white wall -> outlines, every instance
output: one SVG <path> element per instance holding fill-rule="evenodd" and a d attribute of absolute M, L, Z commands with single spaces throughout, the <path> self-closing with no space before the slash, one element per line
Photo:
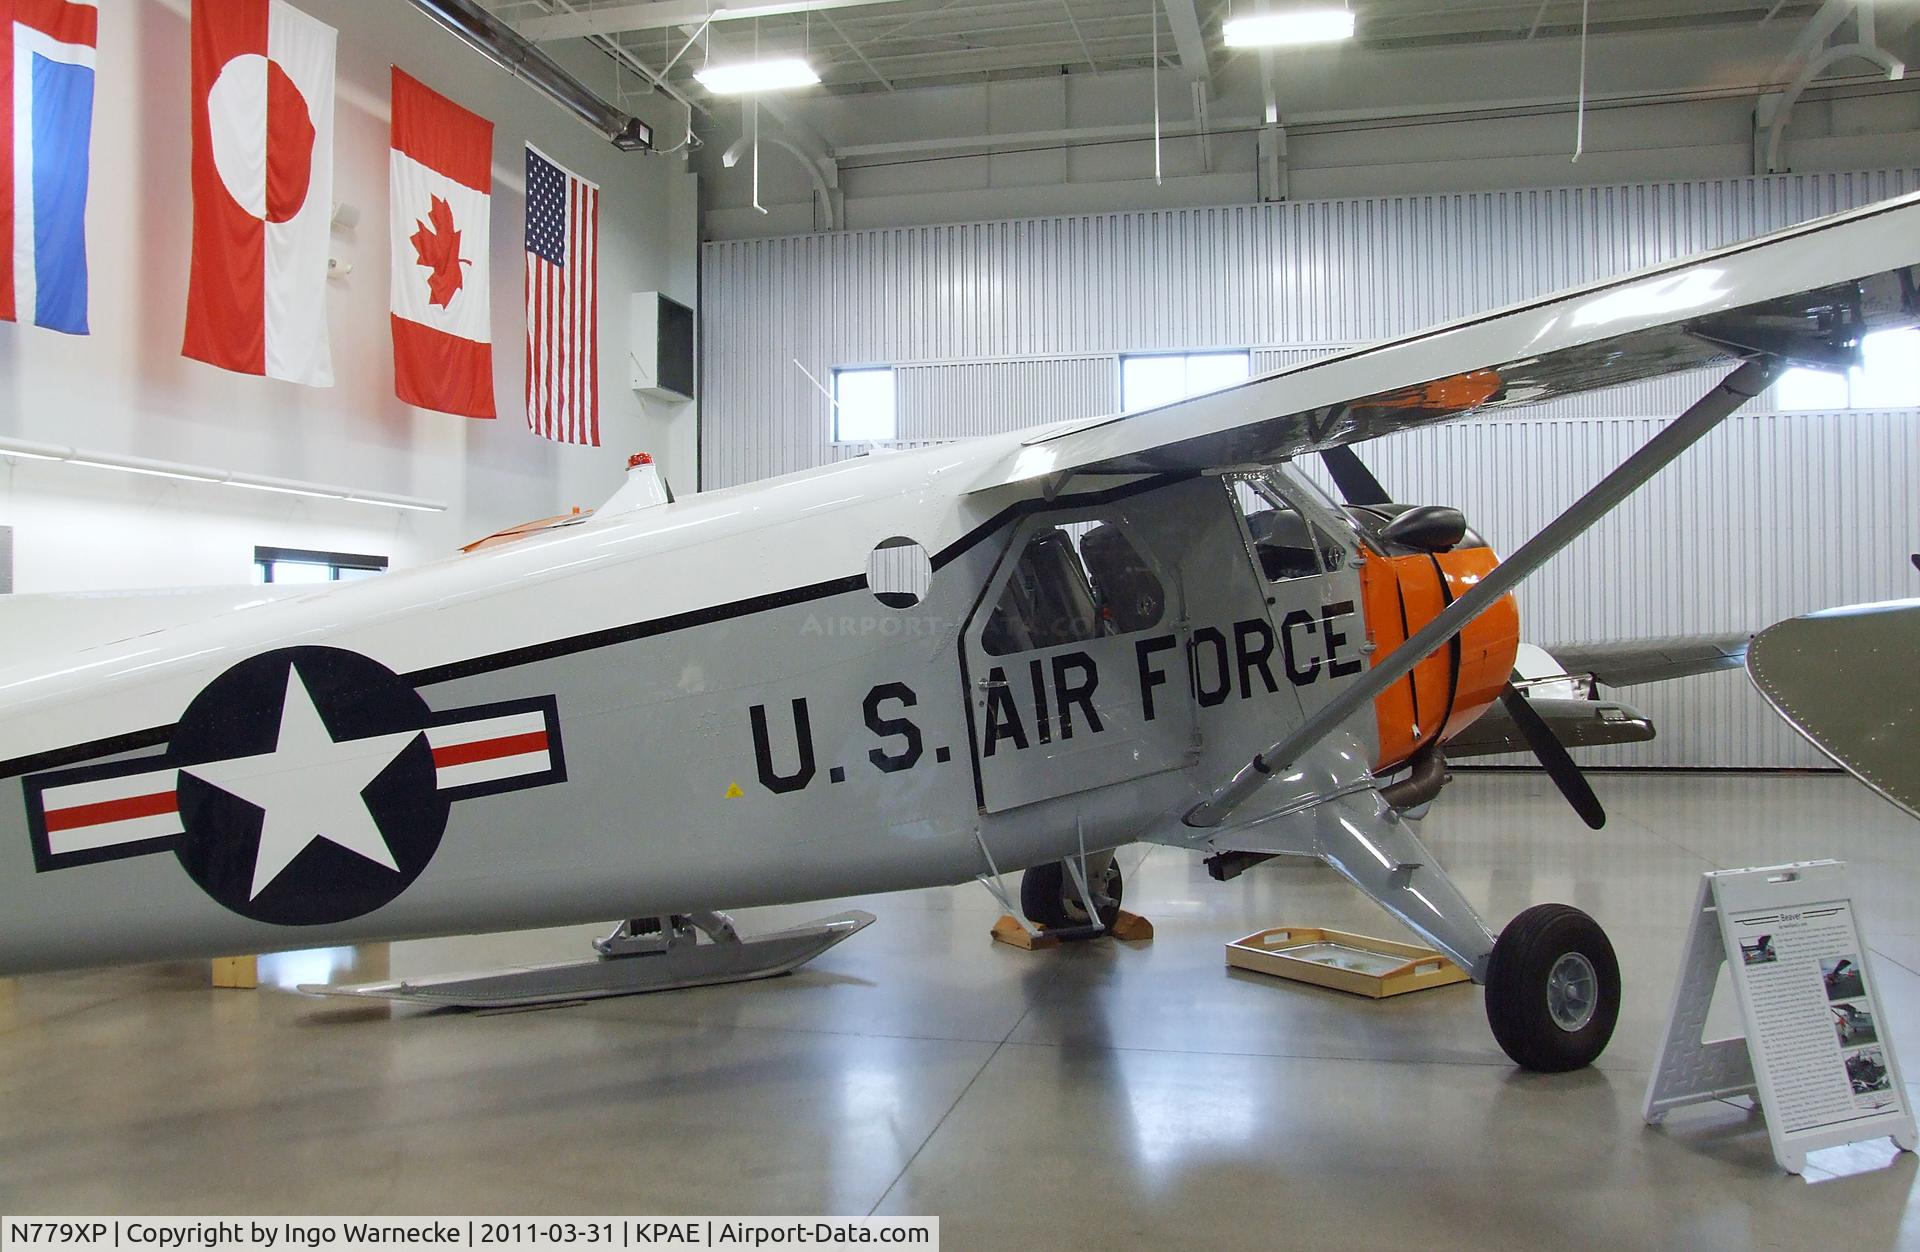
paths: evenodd
<path fill-rule="evenodd" d="M 705 395 L 702 435 L 710 487 L 791 471 L 849 453 L 831 445 L 828 405 L 792 362 L 824 379 L 836 365 L 895 363 L 903 440 L 942 439 L 1110 410 L 1117 404 L 1118 354 L 1141 350 L 1253 347 L 1256 372 L 1753 236 L 1807 218 L 1914 189 L 1913 171 L 1720 179 L 1589 188 L 1367 198 L 1046 218 L 713 243 L 704 249 Z M 1829 605 L 1914 593 L 1906 555 L 1920 547 L 1920 413 L 1769 416 L 1764 405 L 1729 425 L 1521 589 L 1523 628 L 1535 643 L 1742 630 Z M 1709 385 L 1676 379 L 1556 403 L 1531 412 L 1388 439 L 1364 450 L 1399 499 L 1459 505 L 1499 549 L 1510 551 Z M 1817 766 L 1821 758 L 1767 712 L 1739 675 L 1717 675 L 1627 693 L 1665 729 L 1654 745 L 1602 754 L 1608 765 Z"/>
<path fill-rule="evenodd" d="M 405 3 L 300 0 L 300 7 L 339 29 L 334 196 L 360 209 L 357 228 L 333 232 L 333 253 L 354 268 L 327 286 L 336 386 L 322 390 L 227 372 L 180 357 L 190 240 L 189 33 L 185 0 L 122 0 L 102 6 L 88 229 L 92 335 L 82 338 L 0 323 L 0 434 L 81 448 L 447 501 L 445 514 L 414 513 L 28 461 L 0 462 L 0 524 L 15 527 L 15 591 L 37 591 L 246 581 L 255 544 L 387 554 L 398 566 L 432 558 L 493 529 L 601 500 L 618 485 L 628 452 L 645 447 L 659 453 L 673 479 L 694 479 L 694 406 L 647 403 L 628 388 L 627 293 L 659 289 L 690 305 L 697 299 L 697 190 L 681 159 L 623 155 L 538 93 L 516 81 Z M 394 399 L 388 319 L 388 92 L 392 62 L 495 123 L 491 261 L 497 421 L 486 422 L 411 409 Z M 557 446 L 528 432 L 523 413 L 523 143 L 530 141 L 603 188 L 600 273 L 602 449 Z M 605 75 L 607 62 L 587 52 L 574 63 L 577 73 Z M 648 118 L 670 134 L 670 111 Z"/>

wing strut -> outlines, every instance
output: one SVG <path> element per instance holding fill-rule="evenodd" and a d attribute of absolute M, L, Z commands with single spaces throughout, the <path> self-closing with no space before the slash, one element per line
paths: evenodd
<path fill-rule="evenodd" d="M 1256 756 L 1227 783 L 1184 815 L 1185 825 L 1203 828 L 1218 826 L 1277 770 L 1291 765 L 1302 752 L 1333 731 L 1454 636 L 1485 609 L 1622 502 L 1631 493 L 1754 396 L 1765 390 L 1786 365 L 1778 357 L 1762 356 L 1748 360 L 1725 377 L 1715 389 L 1682 414 L 1489 573 L 1481 581 L 1291 732 Z"/>

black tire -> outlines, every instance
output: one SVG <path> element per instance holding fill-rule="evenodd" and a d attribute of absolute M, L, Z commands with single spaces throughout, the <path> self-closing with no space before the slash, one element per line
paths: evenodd
<path fill-rule="evenodd" d="M 1541 1072 L 1564 1072 L 1588 1066 L 1605 1050 L 1617 1023 L 1622 993 L 1617 958 L 1603 930 L 1589 915 L 1568 905 L 1542 904 L 1520 913 L 1499 936 L 1490 958 L 1485 989 L 1486 1012 L 1494 1036 L 1508 1056 L 1523 1068 Z M 1568 961 L 1556 986 L 1555 969 L 1568 957 L 1577 957 L 1586 964 Z M 1556 1020 L 1556 998 L 1562 1020 Z"/>
<path fill-rule="evenodd" d="M 1021 909 L 1029 921 L 1040 926 L 1054 929 L 1087 925 L 1088 917 L 1062 861 L 1031 867 L 1023 873 L 1020 891 Z M 1118 916 L 1124 884 L 1117 857 L 1109 857 L 1107 869 L 1091 886 L 1096 896 L 1104 893 L 1112 903 L 1100 907 L 1099 923 L 1105 929 L 1111 929 Z"/>

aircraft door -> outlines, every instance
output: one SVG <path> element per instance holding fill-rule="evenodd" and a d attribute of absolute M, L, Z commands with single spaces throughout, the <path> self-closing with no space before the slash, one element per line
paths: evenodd
<path fill-rule="evenodd" d="M 1118 506 L 1047 514 L 1022 521 L 963 635 L 963 676 L 968 686 L 973 743 L 983 809 L 997 811 L 1182 767 L 1189 761 L 1193 730 L 1178 579 L 1154 555 Z"/>
<path fill-rule="evenodd" d="M 1228 476 L 1249 552 L 1263 584 L 1281 668 L 1309 713 L 1330 698 L 1340 681 L 1363 672 L 1366 636 L 1354 566 L 1355 543 L 1350 528 L 1342 526 L 1311 488 L 1277 468 Z"/>

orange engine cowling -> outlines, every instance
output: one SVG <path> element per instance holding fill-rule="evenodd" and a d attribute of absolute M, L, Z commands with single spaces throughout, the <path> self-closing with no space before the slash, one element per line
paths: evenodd
<path fill-rule="evenodd" d="M 1442 741 L 1470 723 L 1497 699 L 1511 675 L 1519 643 L 1518 610 L 1510 594 L 1501 597 L 1453 638 L 1375 700 L 1379 745 L 1376 770 L 1385 771 L 1405 763 L 1423 748 Z M 1386 556 L 1369 552 L 1361 570 L 1364 603 L 1374 665 L 1379 663 L 1496 566 L 1499 558 L 1486 546 L 1476 544 L 1441 553 Z"/>

